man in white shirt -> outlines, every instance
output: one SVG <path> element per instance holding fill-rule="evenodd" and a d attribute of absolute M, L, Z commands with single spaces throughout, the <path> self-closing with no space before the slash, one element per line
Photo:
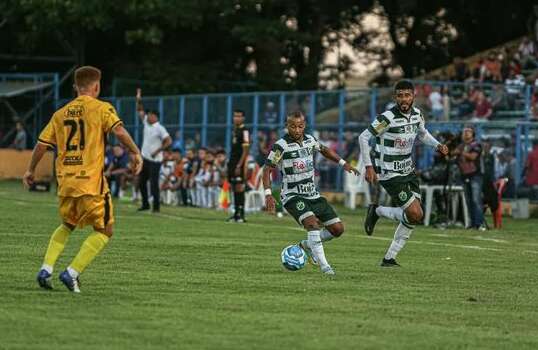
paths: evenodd
<path fill-rule="evenodd" d="M 141 211 L 150 209 L 149 205 L 147 187 L 148 179 L 150 182 L 150 188 L 153 199 L 153 205 L 152 212 L 160 212 L 160 200 L 159 177 L 161 165 L 163 158 L 163 150 L 167 149 L 171 144 L 172 140 L 168 132 L 159 122 L 158 112 L 154 111 L 145 112 L 141 100 L 141 89 L 137 89 L 136 100 L 138 114 L 144 126 L 143 135 L 143 141 L 141 151 L 143 159 L 143 167 L 140 176 L 139 187 L 142 199 L 142 206 L 137 210 Z"/>
<path fill-rule="evenodd" d="M 434 90 L 430 93 L 429 98 L 429 103 L 431 107 L 431 114 L 435 121 L 438 121 L 442 119 L 444 113 L 443 98 L 440 92 L 440 88 L 438 87 L 434 87 Z"/>

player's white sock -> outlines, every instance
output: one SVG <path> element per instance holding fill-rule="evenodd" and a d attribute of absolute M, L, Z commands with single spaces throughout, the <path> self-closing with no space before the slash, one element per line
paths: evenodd
<path fill-rule="evenodd" d="M 376 212 L 378 216 L 384 217 L 392 220 L 401 221 L 403 220 L 403 215 L 404 211 L 399 207 L 386 207 L 380 206 L 376 208 Z"/>
<path fill-rule="evenodd" d="M 47 264 L 43 264 L 41 268 L 41 269 L 45 270 L 50 274 L 54 273 L 53 272 L 53 267 Z"/>
<path fill-rule="evenodd" d="M 79 276 L 79 272 L 69 266 L 67 269 L 67 270 L 69 274 L 72 278 L 77 278 Z"/>
<path fill-rule="evenodd" d="M 320 235 L 320 230 L 315 230 L 313 231 L 308 231 L 308 244 L 312 252 L 312 253 L 322 269 L 330 265 L 328 263 L 324 253 L 324 250 Z"/>
<path fill-rule="evenodd" d="M 323 228 L 320 232 L 320 237 L 322 242 L 324 242 L 332 240 L 335 237 L 325 228 Z"/>
<path fill-rule="evenodd" d="M 395 258 L 399 252 L 404 246 L 406 242 L 412 233 L 412 229 L 408 227 L 404 224 L 401 221 L 395 232 L 394 238 L 384 258 L 388 260 Z"/>

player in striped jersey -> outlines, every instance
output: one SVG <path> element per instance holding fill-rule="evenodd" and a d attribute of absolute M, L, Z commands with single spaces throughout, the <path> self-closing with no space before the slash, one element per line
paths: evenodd
<path fill-rule="evenodd" d="M 365 230 L 368 235 L 372 235 L 376 222 L 380 216 L 399 221 L 393 240 L 380 265 L 384 267 L 400 266 L 395 259 L 398 253 L 403 247 L 410 236 L 415 225 L 422 221 L 423 213 L 420 203 L 421 198 L 418 178 L 415 173 L 412 155 L 413 145 L 417 136 L 424 144 L 436 148 L 443 156 L 448 154 L 447 146 L 439 143 L 425 128 L 425 122 L 424 117 L 419 109 L 413 106 L 415 94 L 412 82 L 405 80 L 401 80 L 394 86 L 394 96 L 396 105 L 392 108 L 377 116 L 376 120 L 360 135 L 359 140 L 362 160 L 366 167 L 365 179 L 370 183 L 374 183 L 379 179 L 380 183 L 390 195 L 397 207 L 384 207 L 373 204 L 369 206 L 365 223 Z M 369 141 L 375 137 L 374 162 L 371 161 Z"/>
<path fill-rule="evenodd" d="M 300 242 L 301 247 L 306 251 L 314 264 L 319 264 L 322 272 L 334 276 L 334 271 L 328 263 L 324 253 L 322 242 L 338 237 L 344 232 L 344 227 L 339 217 L 324 197 L 321 196 L 314 183 L 314 157 L 316 152 L 320 152 L 324 157 L 338 163 L 348 172 L 358 175 L 358 171 L 338 156 L 335 152 L 321 144 L 313 136 L 305 134 L 306 123 L 304 115 L 300 112 L 295 112 L 287 116 L 287 134 L 276 142 L 267 158 L 263 173 L 263 183 L 265 191 L 266 210 L 273 213 L 275 209 L 275 201 L 272 195 L 270 174 L 273 168 L 278 168 L 282 175 L 281 201 L 284 207 L 307 232 L 307 239 Z"/>

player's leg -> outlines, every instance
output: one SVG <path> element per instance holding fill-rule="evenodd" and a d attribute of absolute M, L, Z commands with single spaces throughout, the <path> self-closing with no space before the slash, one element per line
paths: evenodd
<path fill-rule="evenodd" d="M 60 279 L 71 292 L 80 292 L 79 275 L 84 272 L 87 267 L 104 248 L 108 243 L 113 233 L 113 225 L 114 221 L 112 200 L 109 193 L 104 196 L 94 196 L 87 198 L 83 204 L 86 208 L 86 214 L 82 220 L 84 224 L 89 224 L 93 226 L 94 231 L 86 238 L 77 254 L 65 271 L 60 274 Z"/>
<path fill-rule="evenodd" d="M 421 206 L 418 179 L 416 178 L 409 178 L 407 182 L 401 185 L 397 190 L 399 191 L 397 199 L 395 200 L 397 204 L 401 205 L 400 209 L 402 210 L 401 220 L 395 232 L 394 237 L 381 263 L 381 266 L 388 267 L 401 266 L 396 262 L 396 257 L 401 250 L 402 250 L 410 236 L 416 224 L 422 222 L 423 216 L 423 211 Z"/>
<path fill-rule="evenodd" d="M 245 186 L 244 179 L 238 177 L 239 182 L 235 186 L 235 191 L 237 202 L 237 207 L 236 207 L 238 212 L 237 217 L 238 217 L 237 221 L 240 222 L 246 222 L 245 217 L 244 207 L 245 203 Z"/>
<path fill-rule="evenodd" d="M 141 172 L 139 176 L 139 187 L 141 195 L 142 203 L 141 207 L 137 210 L 148 210 L 149 208 L 148 193 L 147 183 L 150 177 L 150 168 L 149 161 L 148 161 L 144 159 L 142 168 Z"/>
<path fill-rule="evenodd" d="M 321 238 L 321 224 L 315 214 L 309 200 L 298 197 L 293 197 L 285 203 L 285 207 L 289 214 L 294 217 L 297 222 L 304 227 L 307 232 L 307 239 L 300 242 L 300 244 L 307 252 L 311 256 L 313 264 L 319 264 L 322 272 L 329 274 L 334 274 L 334 272 L 327 261 L 324 252 L 324 250 Z"/>
<path fill-rule="evenodd" d="M 161 163 L 159 162 L 150 162 L 150 181 L 151 193 L 153 197 L 153 203 L 152 212 L 160 212 L 160 195 L 159 182 Z"/>
<path fill-rule="evenodd" d="M 64 249 L 70 234 L 76 226 L 78 219 L 76 204 L 76 198 L 66 197 L 59 197 L 59 212 L 63 222 L 60 226 L 58 226 L 52 234 L 46 251 L 40 271 L 38 272 L 37 279 L 39 286 L 45 289 L 52 289 L 52 284 L 51 279 L 55 263 Z"/>
<path fill-rule="evenodd" d="M 48 245 L 40 271 L 38 272 L 37 279 L 39 286 L 45 289 L 53 289 L 51 279 L 55 263 L 64 249 L 70 234 L 76 226 L 67 222 L 64 222 L 56 228 L 51 237 Z"/>
<path fill-rule="evenodd" d="M 392 220 L 399 221 L 404 221 L 404 208 L 407 208 L 411 204 L 413 197 L 409 184 L 410 177 L 406 176 L 407 177 L 398 177 L 384 181 L 380 181 L 381 186 L 388 192 L 396 206 L 394 207 L 390 207 L 380 206 L 376 204 L 371 204 L 368 208 L 364 226 L 365 230 L 368 235 L 372 235 L 376 224 L 379 218 L 382 217 Z"/>
<path fill-rule="evenodd" d="M 344 226 L 334 209 L 327 201 L 324 197 L 321 197 L 312 201 L 315 214 L 319 218 L 321 222 L 324 227 L 320 230 L 320 235 L 322 242 L 328 241 L 341 236 L 344 232 Z"/>

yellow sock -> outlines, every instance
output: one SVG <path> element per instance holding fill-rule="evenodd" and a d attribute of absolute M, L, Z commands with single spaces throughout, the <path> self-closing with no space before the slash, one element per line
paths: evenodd
<path fill-rule="evenodd" d="M 62 224 L 54 231 L 52 235 L 45 255 L 43 264 L 47 266 L 52 270 L 53 266 L 64 249 L 66 243 L 71 232 L 69 228 Z"/>
<path fill-rule="evenodd" d="M 86 267 L 87 267 L 106 245 L 109 241 L 109 237 L 102 233 L 96 232 L 92 232 L 88 237 L 83 243 L 80 250 L 69 267 L 70 267 L 79 273 L 82 273 Z"/>

